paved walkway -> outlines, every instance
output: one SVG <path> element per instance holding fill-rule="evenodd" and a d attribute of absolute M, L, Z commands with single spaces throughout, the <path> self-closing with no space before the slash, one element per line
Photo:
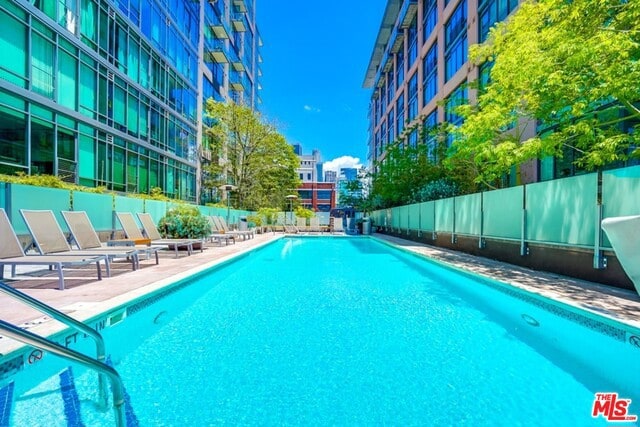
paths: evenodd
<path fill-rule="evenodd" d="M 95 281 L 95 268 L 69 270 L 67 274 L 67 289 L 61 291 L 57 289 L 57 276 L 48 272 L 44 276 L 32 273 L 17 280 L 7 280 L 10 285 L 80 320 L 84 320 L 163 287 L 167 285 L 279 238 L 283 234 L 266 233 L 246 241 L 239 241 L 234 245 L 220 247 L 216 244 L 207 244 L 203 253 L 197 252 L 190 256 L 182 255 L 176 259 L 171 252 L 162 253 L 159 266 L 152 260 L 142 261 L 140 270 L 131 271 L 129 263 L 115 262 L 112 277 L 99 281 Z M 535 271 L 500 262 L 434 247 L 385 235 L 376 234 L 377 238 L 411 251 L 454 266 L 506 282 L 522 288 L 569 304 L 584 309 L 600 313 L 640 329 L 640 297 L 633 292 L 543 272 Z M 38 312 L 7 296 L 0 294 L 1 319 L 6 321 L 28 327 L 43 336 L 62 330 L 63 326 Z M 8 351 L 7 342 L 0 341 L 0 354 Z M 8 266 L 4 275 L 8 278 Z"/>

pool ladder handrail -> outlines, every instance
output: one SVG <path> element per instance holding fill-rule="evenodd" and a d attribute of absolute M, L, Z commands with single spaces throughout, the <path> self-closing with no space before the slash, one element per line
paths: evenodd
<path fill-rule="evenodd" d="M 118 373 L 112 368 L 104 363 L 106 359 L 104 340 L 100 333 L 83 323 L 30 296 L 23 293 L 0 282 L 0 291 L 36 309 L 69 326 L 78 330 L 94 339 L 96 343 L 96 359 L 59 345 L 47 339 L 7 322 L 0 320 L 0 329 L 8 336 L 16 340 L 43 350 L 47 350 L 64 358 L 75 361 L 97 371 L 99 375 L 99 402 L 106 408 L 107 396 L 107 387 L 103 377 L 108 376 L 112 384 L 114 402 L 113 403 L 116 414 L 116 421 L 118 426 L 124 426 L 124 414 L 123 410 L 124 396 L 124 388 Z"/>

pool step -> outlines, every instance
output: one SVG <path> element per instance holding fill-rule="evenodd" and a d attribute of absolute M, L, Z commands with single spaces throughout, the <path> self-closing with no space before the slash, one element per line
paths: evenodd
<path fill-rule="evenodd" d="M 66 418 L 68 427 L 81 427 L 83 426 L 81 413 L 80 402 L 74 380 L 72 368 L 70 367 L 59 374 L 60 382 L 60 388 L 64 405 L 64 411 Z"/>
<path fill-rule="evenodd" d="M 125 418 L 127 427 L 139 427 L 139 421 L 136 416 L 133 410 L 131 403 L 130 395 L 128 393 L 125 386 L 124 389 L 124 396 L 125 414 Z M 106 360 L 106 364 L 111 367 L 114 367 L 113 362 L 112 364 L 111 356 L 108 356 Z"/>
<path fill-rule="evenodd" d="M 14 381 L 5 386 L 0 389 L 0 426 L 5 426 L 9 425 L 13 403 Z"/>
<path fill-rule="evenodd" d="M 114 412 L 112 408 L 112 398 L 109 391 L 109 408 L 102 408 L 98 406 L 97 374 L 93 371 L 77 368 L 68 367 L 48 378 L 29 390 L 16 393 L 13 381 L 0 389 L 0 426 L 30 426 L 34 427 L 43 426 L 55 426 L 78 427 L 100 425 L 114 425 Z M 125 417 L 127 427 L 139 427 L 139 422 L 131 405 L 130 397 L 125 389 Z M 108 358 L 107 363 L 112 366 L 111 362 Z"/>

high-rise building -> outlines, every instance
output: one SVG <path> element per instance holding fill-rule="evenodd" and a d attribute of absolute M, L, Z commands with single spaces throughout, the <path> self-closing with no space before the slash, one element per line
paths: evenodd
<path fill-rule="evenodd" d="M 70 182 L 92 187 L 102 186 L 115 191 L 145 193 L 158 186 L 169 196 L 191 201 L 197 200 L 199 167 L 202 161 L 211 160 L 211 153 L 203 142 L 204 102 L 211 97 L 217 100 L 234 100 L 255 108 L 259 105 L 260 39 L 255 18 L 255 0 L 178 1 L 174 0 L 137 0 L 114 2 L 104 0 L 44 1 L 4 0 L 0 4 L 0 50 L 4 58 L 0 62 L 0 173 L 52 174 Z"/>
<path fill-rule="evenodd" d="M 335 205 L 335 184 L 332 182 L 322 182 L 322 166 L 320 150 L 314 149 L 310 155 L 299 154 L 300 166 L 297 171 L 300 180 L 302 181 L 301 186 L 297 189 L 301 206 L 319 212 L 329 212 Z M 298 144 L 301 152 L 303 148 Z"/>
<path fill-rule="evenodd" d="M 331 182 L 335 183 L 337 180 L 337 173 L 336 171 L 328 170 L 324 172 L 324 181 L 327 182 Z"/>
<path fill-rule="evenodd" d="M 485 40 L 491 26 L 507 17 L 518 5 L 518 0 L 486 0 L 478 2 L 466 0 L 437 1 L 433 0 L 389 0 L 387 4 L 364 80 L 364 87 L 373 89 L 369 111 L 370 127 L 368 160 L 370 164 L 384 158 L 387 145 L 398 139 L 409 145 L 424 143 L 433 155 L 437 138 L 425 131 L 420 142 L 420 127 L 430 128 L 444 122 L 458 124 L 463 120 L 452 111 L 453 107 L 476 98 L 475 91 L 465 85 L 488 72 L 488 66 L 472 67 L 468 61 L 468 46 Z M 441 104 L 446 99 L 446 105 Z"/>

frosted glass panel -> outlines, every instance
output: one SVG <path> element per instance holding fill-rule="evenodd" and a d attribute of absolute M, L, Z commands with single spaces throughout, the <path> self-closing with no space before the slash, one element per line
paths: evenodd
<path fill-rule="evenodd" d="M 435 213 L 435 209 L 436 201 L 430 201 L 420 204 L 421 224 L 421 229 L 424 231 L 435 231 L 435 219 L 434 217 Z"/>
<path fill-rule="evenodd" d="M 453 224 L 454 202 L 454 198 L 448 198 L 450 199 L 435 200 L 435 230 L 439 232 L 453 232 Z"/>
<path fill-rule="evenodd" d="M 99 194 L 75 191 L 73 193 L 73 203 L 74 211 L 85 211 L 96 231 L 111 231 L 114 227 L 113 207 L 114 197 L 112 194 Z"/>
<path fill-rule="evenodd" d="M 455 232 L 458 233 L 472 235 L 480 235 L 481 215 L 481 193 L 473 194 L 455 197 Z"/>
<path fill-rule="evenodd" d="M 508 188 L 483 193 L 483 235 L 489 237 L 516 239 L 520 239 L 521 235 L 521 229 L 523 202 L 523 186 Z"/>
<path fill-rule="evenodd" d="M 593 246 L 595 233 L 597 185 L 597 173 L 532 184 L 526 186 L 527 232 L 526 239 L 533 241 Z"/>

